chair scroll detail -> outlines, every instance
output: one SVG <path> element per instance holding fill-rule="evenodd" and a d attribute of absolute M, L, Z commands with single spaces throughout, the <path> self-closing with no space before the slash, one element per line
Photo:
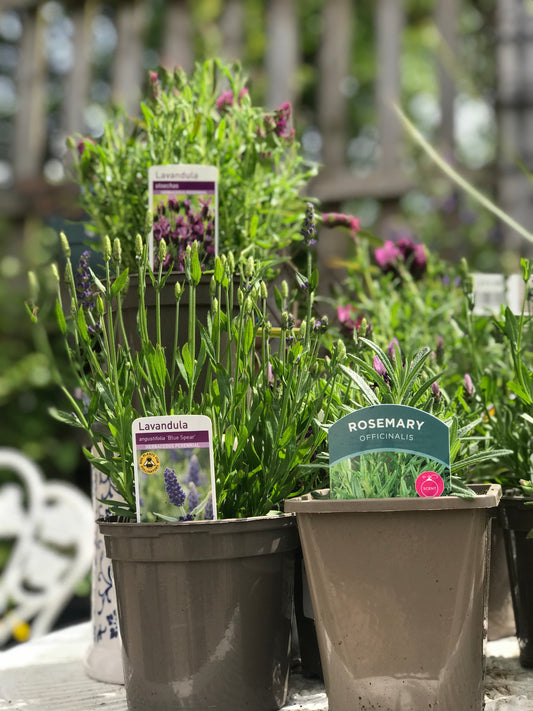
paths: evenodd
<path fill-rule="evenodd" d="M 29 626 L 29 635 L 33 638 L 48 632 L 71 598 L 76 586 L 88 573 L 92 564 L 94 516 L 89 498 L 73 486 L 65 482 L 45 480 L 39 468 L 25 455 L 14 449 L 0 447 L 0 469 L 12 471 L 18 480 L 0 486 L 0 540 L 12 541 L 8 560 L 0 575 L 0 648 L 12 638 L 14 629 Z"/>

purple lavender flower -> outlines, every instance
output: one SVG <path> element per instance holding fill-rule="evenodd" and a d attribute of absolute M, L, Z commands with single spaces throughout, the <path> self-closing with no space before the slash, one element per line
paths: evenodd
<path fill-rule="evenodd" d="M 189 493 L 187 497 L 187 501 L 188 509 L 189 513 L 192 513 L 197 506 L 199 505 L 200 501 L 200 497 L 196 487 L 193 482 L 189 482 Z"/>
<path fill-rule="evenodd" d="M 390 388 L 391 384 L 391 379 L 388 373 L 384 364 L 378 356 L 374 356 L 373 361 L 373 367 L 377 374 L 382 377 L 384 381 Z"/>
<path fill-rule="evenodd" d="M 387 374 L 387 371 L 385 366 L 379 357 L 379 356 L 375 355 L 373 358 L 373 367 L 376 373 L 384 378 L 386 378 Z"/>
<path fill-rule="evenodd" d="M 376 248 L 374 254 L 378 266 L 384 271 L 390 270 L 395 264 L 401 253 L 397 246 L 390 240 L 386 240 L 382 247 Z"/>
<path fill-rule="evenodd" d="M 322 219 L 325 225 L 332 228 L 337 227 L 344 227 L 349 229 L 351 238 L 355 240 L 357 236 L 357 232 L 359 232 L 361 228 L 360 220 L 354 216 L 336 212 L 322 213 Z"/>
<path fill-rule="evenodd" d="M 274 131 L 279 137 L 285 138 L 290 137 L 291 133 L 288 124 L 291 114 L 291 104 L 287 102 L 278 107 L 278 108 L 274 113 L 275 126 Z"/>
<path fill-rule="evenodd" d="M 464 385 L 465 394 L 466 394 L 468 398 L 472 398 L 474 395 L 475 389 L 470 375 L 468 373 L 464 375 L 463 383 Z"/>
<path fill-rule="evenodd" d="M 149 78 L 153 99 L 157 99 L 161 97 L 161 84 L 157 72 L 151 71 L 149 74 Z"/>
<path fill-rule="evenodd" d="M 317 231 L 315 217 L 315 212 L 313 204 L 307 201 L 305 215 L 300 232 L 304 239 L 307 246 L 314 246 L 317 242 Z"/>
<path fill-rule="evenodd" d="M 213 504 L 212 497 L 209 497 L 204 510 L 204 520 L 213 520 Z"/>
<path fill-rule="evenodd" d="M 441 393 L 439 385 L 436 381 L 432 383 L 431 388 L 432 395 L 436 402 L 440 402 L 441 397 Z"/>
<path fill-rule="evenodd" d="M 164 472 L 165 486 L 169 502 L 178 507 L 181 506 L 185 503 L 186 497 L 185 492 L 178 481 L 174 469 L 166 468 Z"/>
<path fill-rule="evenodd" d="M 391 360 L 395 361 L 396 357 L 396 350 L 397 348 L 400 353 L 400 345 L 398 339 L 395 337 L 393 337 L 392 341 L 389 343 L 387 348 L 388 354 L 391 359 Z"/>
<path fill-rule="evenodd" d="M 232 106 L 234 102 L 234 98 L 232 90 L 227 90 L 222 92 L 216 100 L 215 104 L 217 109 L 221 113 L 228 109 Z"/>
<path fill-rule="evenodd" d="M 89 269 L 90 256 L 90 252 L 87 250 L 81 254 L 76 270 L 75 277 L 75 288 L 77 297 L 79 302 L 82 307 L 90 310 L 95 307 L 95 300 L 92 280 Z"/>
<path fill-rule="evenodd" d="M 201 471 L 200 464 L 197 455 L 193 454 L 189 461 L 188 473 L 187 478 L 187 483 L 192 483 L 196 486 L 200 486 L 200 481 Z"/>

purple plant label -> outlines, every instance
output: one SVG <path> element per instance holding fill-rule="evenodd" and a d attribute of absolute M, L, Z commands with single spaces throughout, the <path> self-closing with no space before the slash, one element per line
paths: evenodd
<path fill-rule="evenodd" d="M 158 417 L 145 417 L 136 419 L 132 426 L 132 435 L 137 511 L 138 522 L 205 520 L 216 519 L 216 495 L 214 473 L 211 419 L 202 415 L 170 415 Z"/>
<path fill-rule="evenodd" d="M 218 253 L 218 169 L 214 166 L 185 164 L 150 166 L 148 170 L 149 200 L 149 208 L 153 214 L 153 227 L 149 239 L 149 257 L 154 269 L 158 266 L 158 246 L 162 239 L 166 242 L 168 253 L 166 267 L 170 267 L 178 271 L 183 271 L 186 246 L 196 241 L 199 246 L 200 261 L 206 268 L 212 268 L 215 257 Z"/>

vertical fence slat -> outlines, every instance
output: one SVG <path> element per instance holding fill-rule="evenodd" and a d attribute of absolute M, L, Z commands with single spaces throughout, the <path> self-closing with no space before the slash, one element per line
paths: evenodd
<path fill-rule="evenodd" d="M 161 64 L 171 70 L 179 66 L 188 72 L 193 68 L 194 60 L 192 29 L 187 0 L 170 0 L 165 9 L 165 28 L 161 56 Z"/>
<path fill-rule="evenodd" d="M 453 155 L 455 127 L 454 108 L 457 90 L 455 84 L 453 67 L 457 62 L 458 40 L 459 6 L 459 0 L 438 0 L 435 13 L 435 21 L 440 40 L 440 47 L 437 57 L 437 72 L 440 98 L 441 120 L 439 131 L 440 147 L 448 156 Z"/>
<path fill-rule="evenodd" d="M 222 56 L 228 61 L 232 61 L 239 60 L 242 56 L 243 51 L 244 21 L 244 4 L 243 0 L 225 0 L 220 19 L 220 29 L 223 40 L 221 51 Z"/>
<path fill-rule="evenodd" d="M 378 170 L 383 173 L 388 173 L 392 170 L 397 171 L 400 156 L 401 136 L 401 130 L 398 119 L 393 109 L 393 103 L 400 103 L 400 70 L 402 37 L 404 21 L 403 2 L 399 0 L 378 0 L 376 8 L 376 56 L 377 61 L 376 104 L 378 116 L 377 124 L 380 143 L 380 154 L 378 166 Z"/>
<path fill-rule="evenodd" d="M 296 75 L 298 60 L 298 32 L 296 6 L 295 0 L 268 0 L 267 5 L 266 27 L 267 45 L 265 61 L 268 83 L 266 102 L 267 108 L 272 109 L 287 101 L 293 102 L 295 94 L 294 80 Z"/>
<path fill-rule="evenodd" d="M 91 48 L 92 22 L 96 13 L 96 4 L 90 1 L 74 7 L 71 16 L 73 28 L 73 45 L 75 49 L 74 55 L 73 66 L 66 79 L 65 95 L 62 110 L 62 128 L 65 134 L 69 135 L 78 132 L 84 132 L 84 110 L 87 104 L 90 92 L 91 70 Z"/>
<path fill-rule="evenodd" d="M 26 11 L 21 39 L 16 81 L 18 95 L 14 137 L 14 149 L 13 172 L 16 181 L 39 178 L 46 145 L 46 69 L 43 51 L 43 28 L 39 13 L 39 9 L 36 7 Z"/>
<path fill-rule="evenodd" d="M 353 24 L 352 11 L 353 3 L 348 0 L 329 0 L 324 3 L 322 24 L 323 28 L 318 64 L 318 89 L 317 96 L 318 102 L 317 111 L 318 121 L 323 143 L 322 160 L 325 166 L 325 173 L 333 172 L 345 165 L 347 138 L 346 98 L 341 90 L 342 80 L 350 73 L 350 62 Z"/>
<path fill-rule="evenodd" d="M 143 83 L 143 64 L 145 20 L 147 7 L 142 0 L 135 0 L 131 2 L 121 3 L 116 9 L 117 45 L 113 69 L 112 86 L 112 92 L 113 100 L 127 111 L 133 113 L 137 113 L 138 103 Z"/>
<path fill-rule="evenodd" d="M 529 171 L 533 170 L 533 141 L 530 130 L 533 119 L 533 68 L 526 60 L 533 50 L 533 18 L 521 0 L 497 0 L 497 26 L 498 30 L 497 55 L 498 124 L 499 133 L 497 184 L 498 199 L 501 207 L 526 228 L 530 225 L 533 208 L 533 193 L 529 179 L 522 172 L 518 164 L 522 162 Z M 507 227 L 502 226 L 505 246 L 519 255 L 532 255 L 532 246 Z"/>

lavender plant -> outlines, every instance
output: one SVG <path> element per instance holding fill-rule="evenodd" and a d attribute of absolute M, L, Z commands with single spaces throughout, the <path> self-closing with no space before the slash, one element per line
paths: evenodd
<path fill-rule="evenodd" d="M 136 239 L 136 261 L 138 273 L 138 347 L 130 344 L 122 320 L 122 301 L 129 286 L 129 267 L 123 267 L 120 240 L 104 240 L 104 278 L 100 278 L 92 271 L 84 272 L 84 298 L 76 288 L 76 269 L 71 263 L 69 242 L 62 236 L 66 263 L 63 279 L 58 280 L 57 320 L 70 366 L 68 373 L 54 369 L 68 406 L 54 415 L 65 423 L 84 431 L 92 446 L 84 449 L 87 459 L 110 478 L 125 503 L 114 502 L 114 513 L 131 517 L 135 514 L 135 500 L 131 424 L 139 416 L 185 413 L 209 415 L 213 424 L 218 515 L 225 518 L 262 515 L 281 508 L 284 499 L 313 488 L 309 465 L 323 445 L 326 434 L 320 423 L 328 420 L 334 386 L 344 354 L 342 343 L 325 357 L 318 349 L 324 324 L 312 314 L 313 300 L 318 278 L 316 271 L 298 277 L 298 283 L 306 285 L 305 312 L 297 326 L 287 284 L 281 286 L 278 299 L 282 311 L 281 328 L 274 330 L 270 318 L 264 265 L 250 257 L 236 264 L 232 253 L 216 258 L 211 284 L 212 306 L 206 322 L 199 325 L 201 337 L 197 345 L 195 295 L 202 271 L 196 243 L 188 248 L 185 257 L 185 287 L 189 292 L 189 336 L 185 343 L 175 342 L 170 360 L 161 343 L 161 329 L 158 325 L 154 342 L 148 336 L 145 302 L 147 282 L 159 295 L 169 274 L 162 269 L 166 256 L 164 239 L 160 243 L 158 268 L 154 273 L 147 261 L 147 251 L 140 236 Z M 169 463 L 167 490 L 170 504 L 176 507 L 177 518 L 203 509 L 199 497 L 198 464 L 191 456 L 186 481 L 174 481 Z M 184 289 L 176 288 L 176 335 L 179 316 L 179 305 Z M 29 310 L 39 327 L 38 308 L 30 303 Z M 236 286 L 233 278 L 236 268 L 241 274 L 240 286 Z M 195 393 L 201 375 L 205 384 Z M 156 297 L 156 323 L 160 302 Z M 74 381 L 77 386 L 75 391 L 68 385 Z"/>
<path fill-rule="evenodd" d="M 81 189 L 80 202 L 89 217 L 88 228 L 102 239 L 107 235 L 113 240 L 117 237 L 122 241 L 124 263 L 132 270 L 136 268 L 134 236 L 143 232 L 148 196 L 147 172 L 150 165 L 183 163 L 213 165 L 219 170 L 219 240 L 221 253 L 232 251 L 263 258 L 272 252 L 302 238 L 297 231 L 305 207 L 300 194 L 315 170 L 314 166 L 306 165 L 300 153 L 299 143 L 291 126 L 291 106 L 287 103 L 272 112 L 253 105 L 246 84 L 246 78 L 238 64 L 226 64 L 214 59 L 197 65 L 189 76 L 181 69 L 150 72 L 146 96 L 140 105 L 140 119 L 118 112 L 106 122 L 103 135 L 98 141 L 81 137 L 70 139 L 74 179 Z M 212 247 L 208 217 L 202 216 L 203 206 L 196 206 L 189 215 L 175 214 L 172 206 L 166 207 L 167 214 L 158 216 L 155 225 L 155 238 L 164 239 L 169 249 L 165 258 L 173 260 L 176 268 L 184 267 L 183 256 L 186 245 L 196 241 L 200 244 L 201 262 Z"/>

